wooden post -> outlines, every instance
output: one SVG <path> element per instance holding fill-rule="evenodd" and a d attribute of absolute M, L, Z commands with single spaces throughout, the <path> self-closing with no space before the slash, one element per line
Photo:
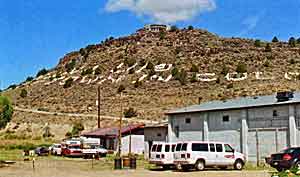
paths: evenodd
<path fill-rule="evenodd" d="M 32 163 L 33 170 L 35 170 L 35 158 L 33 158 Z"/>
<path fill-rule="evenodd" d="M 122 126 L 122 120 L 123 114 L 122 99 L 122 91 L 120 94 L 120 104 L 121 104 L 120 106 L 121 110 L 119 124 L 119 130 L 118 145 L 119 143 L 118 148 L 118 157 L 121 157 L 121 148 L 122 142 L 121 144 L 122 138 L 122 130 L 121 132 Z"/>
<path fill-rule="evenodd" d="M 132 135 L 131 129 L 131 125 L 129 125 L 130 131 L 129 144 L 129 156 L 131 156 L 131 151 L 132 139 L 131 135 Z"/>
<path fill-rule="evenodd" d="M 257 167 L 261 166 L 260 165 L 260 157 L 259 146 L 259 142 L 258 129 L 256 129 L 256 151 L 257 163 Z"/>

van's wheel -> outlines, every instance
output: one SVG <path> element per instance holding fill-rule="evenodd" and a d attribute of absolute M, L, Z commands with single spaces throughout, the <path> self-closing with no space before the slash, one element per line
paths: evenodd
<path fill-rule="evenodd" d="M 237 170 L 242 170 L 244 166 L 244 164 L 242 160 L 236 160 L 236 162 L 234 164 L 234 169 Z"/>
<path fill-rule="evenodd" d="M 295 163 L 294 167 L 298 169 L 300 169 L 300 161 L 299 161 Z"/>
<path fill-rule="evenodd" d="M 176 164 L 175 166 L 176 170 L 180 171 L 181 169 L 182 171 L 182 166 L 180 164 Z"/>
<path fill-rule="evenodd" d="M 201 171 L 203 171 L 205 168 L 205 164 L 203 160 L 198 160 L 195 165 L 196 170 Z"/>

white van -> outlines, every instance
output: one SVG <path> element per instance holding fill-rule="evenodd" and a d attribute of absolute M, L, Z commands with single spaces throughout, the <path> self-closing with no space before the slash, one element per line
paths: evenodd
<path fill-rule="evenodd" d="M 174 163 L 177 169 L 181 170 L 182 169 L 186 170 L 190 168 L 194 168 L 197 170 L 203 170 L 207 167 L 220 167 L 221 169 L 225 169 L 230 166 L 233 166 L 237 170 L 242 170 L 246 162 L 245 156 L 241 153 L 237 152 L 227 143 L 213 142 L 209 142 L 194 141 L 190 142 L 181 142 L 177 143 L 174 155 Z"/>
<path fill-rule="evenodd" d="M 174 153 L 176 145 L 175 143 L 156 143 L 152 145 L 151 149 L 149 162 L 150 164 L 154 164 L 158 166 L 161 166 L 166 169 L 174 165 Z"/>

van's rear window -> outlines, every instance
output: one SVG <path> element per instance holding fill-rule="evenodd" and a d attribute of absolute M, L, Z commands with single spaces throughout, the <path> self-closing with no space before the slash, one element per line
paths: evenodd
<path fill-rule="evenodd" d="M 176 145 L 172 145 L 172 152 L 175 152 L 175 149 Z"/>
<path fill-rule="evenodd" d="M 158 145 L 157 147 L 157 151 L 155 152 L 162 152 L 162 145 Z"/>
<path fill-rule="evenodd" d="M 152 146 L 152 150 L 150 151 L 155 152 L 156 152 L 157 145 L 156 144 Z"/>
<path fill-rule="evenodd" d="M 193 143 L 192 146 L 192 151 L 197 151 L 208 152 L 208 148 L 209 150 L 208 145 L 207 143 Z"/>
<path fill-rule="evenodd" d="M 176 145 L 176 151 L 180 151 L 181 149 L 182 144 L 180 143 Z"/>

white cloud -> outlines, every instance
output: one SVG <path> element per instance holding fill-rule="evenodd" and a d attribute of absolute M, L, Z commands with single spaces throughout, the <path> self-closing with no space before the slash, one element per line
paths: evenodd
<path fill-rule="evenodd" d="M 182 21 L 189 20 L 195 17 L 200 13 L 207 11 L 211 11 L 215 9 L 216 5 L 214 0 L 108 0 L 107 4 L 105 9 L 110 12 L 116 12 L 124 10 L 131 11 L 135 13 L 140 16 L 145 16 L 149 17 L 154 21 L 164 23 L 173 23 L 178 21 Z"/>

